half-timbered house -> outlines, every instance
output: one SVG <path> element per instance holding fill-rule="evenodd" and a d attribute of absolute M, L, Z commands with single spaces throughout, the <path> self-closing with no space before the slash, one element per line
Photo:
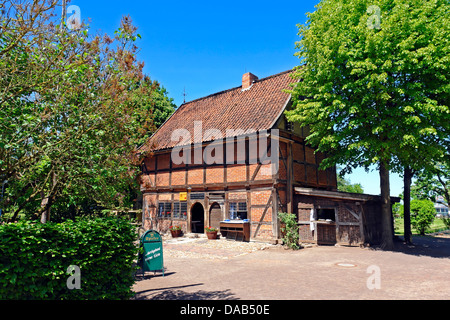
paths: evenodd
<path fill-rule="evenodd" d="M 139 150 L 145 157 L 142 163 L 141 190 L 143 194 L 143 221 L 145 227 L 165 232 L 172 225 L 180 225 L 185 233 L 203 233 L 205 225 L 219 228 L 222 235 L 232 238 L 247 240 L 259 240 L 277 242 L 282 237 L 278 212 L 289 212 L 297 214 L 301 240 L 319 243 L 348 243 L 377 242 L 380 237 L 379 196 L 350 194 L 337 191 L 336 169 L 319 170 L 319 165 L 326 156 L 312 148 L 304 141 L 309 132 L 297 123 L 288 123 L 283 112 L 291 106 L 291 96 L 284 91 L 293 81 L 291 70 L 261 79 L 250 73 L 244 74 L 240 86 L 182 104 Z"/>

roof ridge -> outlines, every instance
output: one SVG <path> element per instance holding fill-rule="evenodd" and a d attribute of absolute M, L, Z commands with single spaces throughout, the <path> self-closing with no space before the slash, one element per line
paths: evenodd
<path fill-rule="evenodd" d="M 241 86 L 239 86 L 228 89 L 221 91 L 202 97 L 186 102 L 180 105 L 177 109 L 178 109 L 182 106 L 201 100 L 211 97 L 228 92 L 234 90 L 239 89 L 237 88 L 242 88 L 242 84 Z M 295 71 L 292 69 L 291 69 L 272 75 L 256 80 L 255 82 L 261 82 L 290 72 Z"/>

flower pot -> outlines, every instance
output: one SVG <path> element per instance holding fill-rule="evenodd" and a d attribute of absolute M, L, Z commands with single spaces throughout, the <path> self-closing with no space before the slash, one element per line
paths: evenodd
<path fill-rule="evenodd" d="M 171 234 L 173 238 L 178 237 L 180 237 L 181 233 L 181 230 L 170 230 L 171 232 Z"/>
<path fill-rule="evenodd" d="M 209 232 L 206 232 L 207 236 L 207 238 L 211 240 L 216 239 L 217 239 L 217 231 L 213 231 Z"/>

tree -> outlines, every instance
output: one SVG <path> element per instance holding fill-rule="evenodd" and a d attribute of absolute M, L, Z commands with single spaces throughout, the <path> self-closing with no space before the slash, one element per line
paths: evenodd
<path fill-rule="evenodd" d="M 437 190 L 446 197 L 447 201 L 450 199 L 449 191 L 450 191 L 448 179 L 450 176 L 447 171 L 447 180 L 445 177 L 445 165 L 436 164 L 433 160 L 443 159 L 448 152 L 445 151 L 445 147 L 440 143 L 439 139 L 433 141 L 427 144 L 423 144 L 411 152 L 405 162 L 407 163 L 403 169 L 404 187 L 404 239 L 406 243 L 412 243 L 411 220 L 411 211 L 410 206 L 411 198 L 421 199 L 425 199 L 424 194 L 428 195 L 430 200 L 435 201 L 436 193 Z M 412 177 L 417 174 L 416 184 L 412 187 Z M 402 149 L 403 154 L 408 149 Z"/>
<path fill-rule="evenodd" d="M 420 235 L 425 235 L 426 229 L 430 226 L 434 219 L 435 215 L 435 210 L 433 202 L 429 200 L 411 200 L 411 224 L 419 231 Z"/>
<path fill-rule="evenodd" d="M 352 193 L 360 193 L 360 194 L 364 193 L 364 191 L 360 183 L 354 184 L 353 184 L 348 180 L 338 175 L 337 180 L 337 184 L 339 192 L 340 191 Z"/>
<path fill-rule="evenodd" d="M 443 196 L 447 204 L 450 204 L 450 167 L 449 163 L 441 162 L 443 163 L 436 163 L 433 170 L 423 171 L 418 174 L 415 182 L 412 188 L 412 194 L 414 198 L 419 199 L 428 199 L 434 202 L 437 196 Z"/>
<path fill-rule="evenodd" d="M 1 205 L 14 221 L 21 212 L 44 222 L 48 220 L 51 206 L 63 203 L 69 207 L 84 201 L 111 208 L 127 208 L 126 194 L 136 186 L 137 165 L 132 159 L 135 148 L 155 130 L 155 123 L 160 123 L 173 109 L 173 103 L 167 96 L 166 91 L 142 72 L 143 64 L 136 59 L 138 49 L 134 43 L 140 37 L 128 16 L 123 18 L 114 38 L 104 35 L 89 35 L 85 24 L 80 30 L 72 31 L 52 20 L 58 2 L 54 0 L 19 3 L 4 1 L 5 14 L 0 17 L 0 178 L 9 182 Z"/>
<path fill-rule="evenodd" d="M 382 247 L 388 249 L 393 248 L 393 232 L 389 185 L 389 171 L 407 165 L 407 156 L 398 151 L 402 146 L 414 148 L 428 139 L 432 140 L 442 130 L 448 134 L 450 89 L 448 85 L 450 77 L 448 62 L 450 54 L 450 45 L 447 40 L 450 36 L 449 17 L 449 3 L 445 0 L 428 1 L 414 0 L 380 0 L 375 2 L 364 0 L 347 1 L 335 0 L 323 0 L 316 6 L 317 10 L 308 14 L 307 25 L 299 25 L 300 41 L 296 44 L 303 64 L 296 69 L 295 77 L 299 80 L 290 91 L 294 98 L 294 109 L 287 112 L 288 119 L 310 127 L 311 131 L 307 141 L 330 156 L 321 163 L 323 168 L 339 164 L 344 165 L 344 174 L 359 166 L 367 168 L 376 163 L 380 177 L 382 229 Z"/>

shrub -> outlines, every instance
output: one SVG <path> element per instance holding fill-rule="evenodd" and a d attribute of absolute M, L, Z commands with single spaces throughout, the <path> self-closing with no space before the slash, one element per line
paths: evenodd
<path fill-rule="evenodd" d="M 284 233 L 283 240 L 284 244 L 290 248 L 295 250 L 300 248 L 299 243 L 299 232 L 296 219 L 296 215 L 289 213 L 280 212 L 279 217 L 282 224 L 284 224 L 281 229 L 282 233 Z"/>
<path fill-rule="evenodd" d="M 424 235 L 426 230 L 432 223 L 434 219 L 435 215 L 435 210 L 433 202 L 429 200 L 411 200 L 411 225 L 419 231 L 420 235 Z"/>
<path fill-rule="evenodd" d="M 134 283 L 135 263 L 138 248 L 135 243 L 137 236 L 134 228 L 128 220 L 110 217 L 111 218 L 80 219 L 75 222 L 69 220 L 63 223 L 35 223 L 27 221 L 1 225 L 0 230 L 0 299 L 125 299 L 133 296 L 132 287 Z M 67 286 L 67 280 L 72 275 L 67 273 L 67 269 L 71 265 L 79 266 L 81 273 L 81 288 L 70 290 Z"/>

